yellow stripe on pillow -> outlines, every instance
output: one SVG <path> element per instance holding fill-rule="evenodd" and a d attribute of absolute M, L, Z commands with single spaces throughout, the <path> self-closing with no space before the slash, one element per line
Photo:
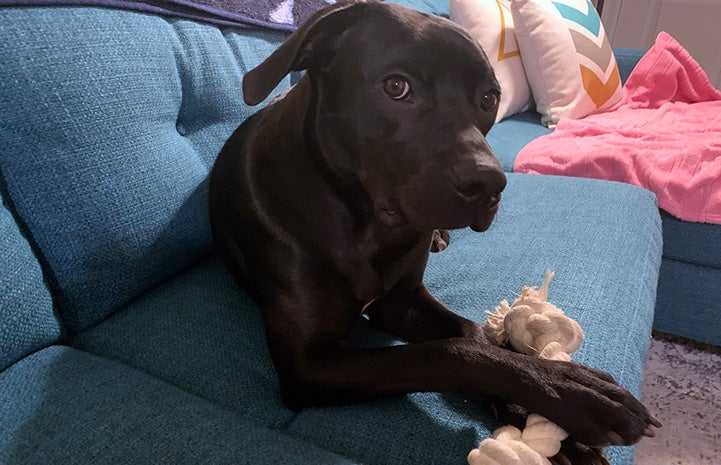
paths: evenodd
<path fill-rule="evenodd" d="M 600 108 L 613 97 L 621 83 L 620 75 L 617 64 L 616 64 L 608 79 L 605 83 L 590 69 L 581 64 L 580 67 L 583 86 L 598 110 Z"/>

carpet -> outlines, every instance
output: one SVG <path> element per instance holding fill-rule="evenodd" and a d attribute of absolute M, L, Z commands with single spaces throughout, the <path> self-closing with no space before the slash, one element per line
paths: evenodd
<path fill-rule="evenodd" d="M 700 344 L 655 333 L 651 346 L 642 389 L 642 400 L 663 424 L 655 438 L 644 438 L 637 447 L 636 465 L 718 465 L 721 455 L 721 379 L 721 347 Z"/>

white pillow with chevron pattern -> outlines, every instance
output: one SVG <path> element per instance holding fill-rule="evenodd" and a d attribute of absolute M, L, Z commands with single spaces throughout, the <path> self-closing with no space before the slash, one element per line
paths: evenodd
<path fill-rule="evenodd" d="M 501 87 L 501 95 L 496 122 L 514 114 L 528 110 L 533 102 L 531 92 L 523 66 L 515 36 L 513 19 L 510 8 L 510 0 L 449 0 L 449 11 L 451 20 L 465 28 L 471 36 L 478 41 L 488 57 Z"/>
<path fill-rule="evenodd" d="M 516 36 L 525 70 L 536 102 L 537 111 L 541 114 L 543 124 L 554 128 L 560 118 L 579 118 L 614 107 L 622 99 L 622 86 L 617 64 L 601 21 L 592 3 L 587 0 L 511 0 L 511 9 L 516 29 Z"/>

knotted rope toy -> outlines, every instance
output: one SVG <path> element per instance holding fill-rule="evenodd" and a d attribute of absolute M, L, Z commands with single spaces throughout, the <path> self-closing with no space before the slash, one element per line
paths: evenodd
<path fill-rule="evenodd" d="M 547 301 L 549 285 L 554 273 L 548 270 L 541 288 L 523 286 L 520 297 L 510 304 L 504 299 L 494 312 L 486 312 L 488 318 L 483 327 L 484 332 L 490 341 L 498 345 L 509 343 L 518 352 L 550 360 L 570 361 L 570 354 L 579 348 L 583 340 L 583 331 L 577 322 L 565 315 L 561 309 Z M 560 450 L 562 441 L 568 436 L 567 432 L 552 422 L 537 414 L 530 414 L 523 432 L 514 426 L 505 426 L 496 430 L 491 437 L 482 441 L 478 447 L 468 454 L 468 465 L 550 465 L 548 458 L 557 454 Z"/>

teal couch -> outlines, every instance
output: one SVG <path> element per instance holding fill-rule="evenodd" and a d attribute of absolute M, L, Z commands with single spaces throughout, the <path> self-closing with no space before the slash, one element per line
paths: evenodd
<path fill-rule="evenodd" d="M 663 253 L 658 286 L 653 328 L 657 331 L 721 347 L 721 301 L 719 297 L 721 290 L 721 225 L 683 221 L 661 210 L 663 245 Z M 512 171 L 517 153 L 530 141 L 552 131 L 540 125 L 540 116 L 534 112 L 526 112 L 509 117 L 493 127 L 487 139 L 507 171 Z M 637 49 L 614 49 L 621 76 L 624 82 L 644 52 Z"/>
<path fill-rule="evenodd" d="M 266 348 L 260 316 L 249 296 L 233 282 L 213 251 L 207 216 L 208 172 L 226 137 L 255 110 L 242 103 L 241 78 L 285 39 L 281 32 L 217 27 L 181 19 L 114 9 L 0 7 L 0 240 L 0 464 L 275 464 L 456 465 L 498 425 L 482 405 L 456 393 L 417 393 L 357 405 L 292 412 L 280 403 L 278 382 Z M 546 269 L 556 271 L 549 297 L 582 325 L 587 337 L 575 360 L 611 372 L 621 384 L 638 395 L 650 338 L 662 255 L 662 222 L 653 194 L 637 187 L 604 181 L 508 173 L 508 185 L 497 220 L 488 232 L 453 231 L 450 248 L 432 256 L 424 279 L 434 294 L 457 312 L 480 321 L 503 299 L 512 299 L 525 284 L 540 284 Z M 547 132 L 529 112 L 498 124 L 488 138 L 506 167 L 525 140 Z M 359 321 L 351 343 L 364 346 L 403 344 Z M 634 448 L 609 448 L 613 465 L 631 465 Z M 442 2 L 404 1 L 427 11 L 443 14 Z"/>

